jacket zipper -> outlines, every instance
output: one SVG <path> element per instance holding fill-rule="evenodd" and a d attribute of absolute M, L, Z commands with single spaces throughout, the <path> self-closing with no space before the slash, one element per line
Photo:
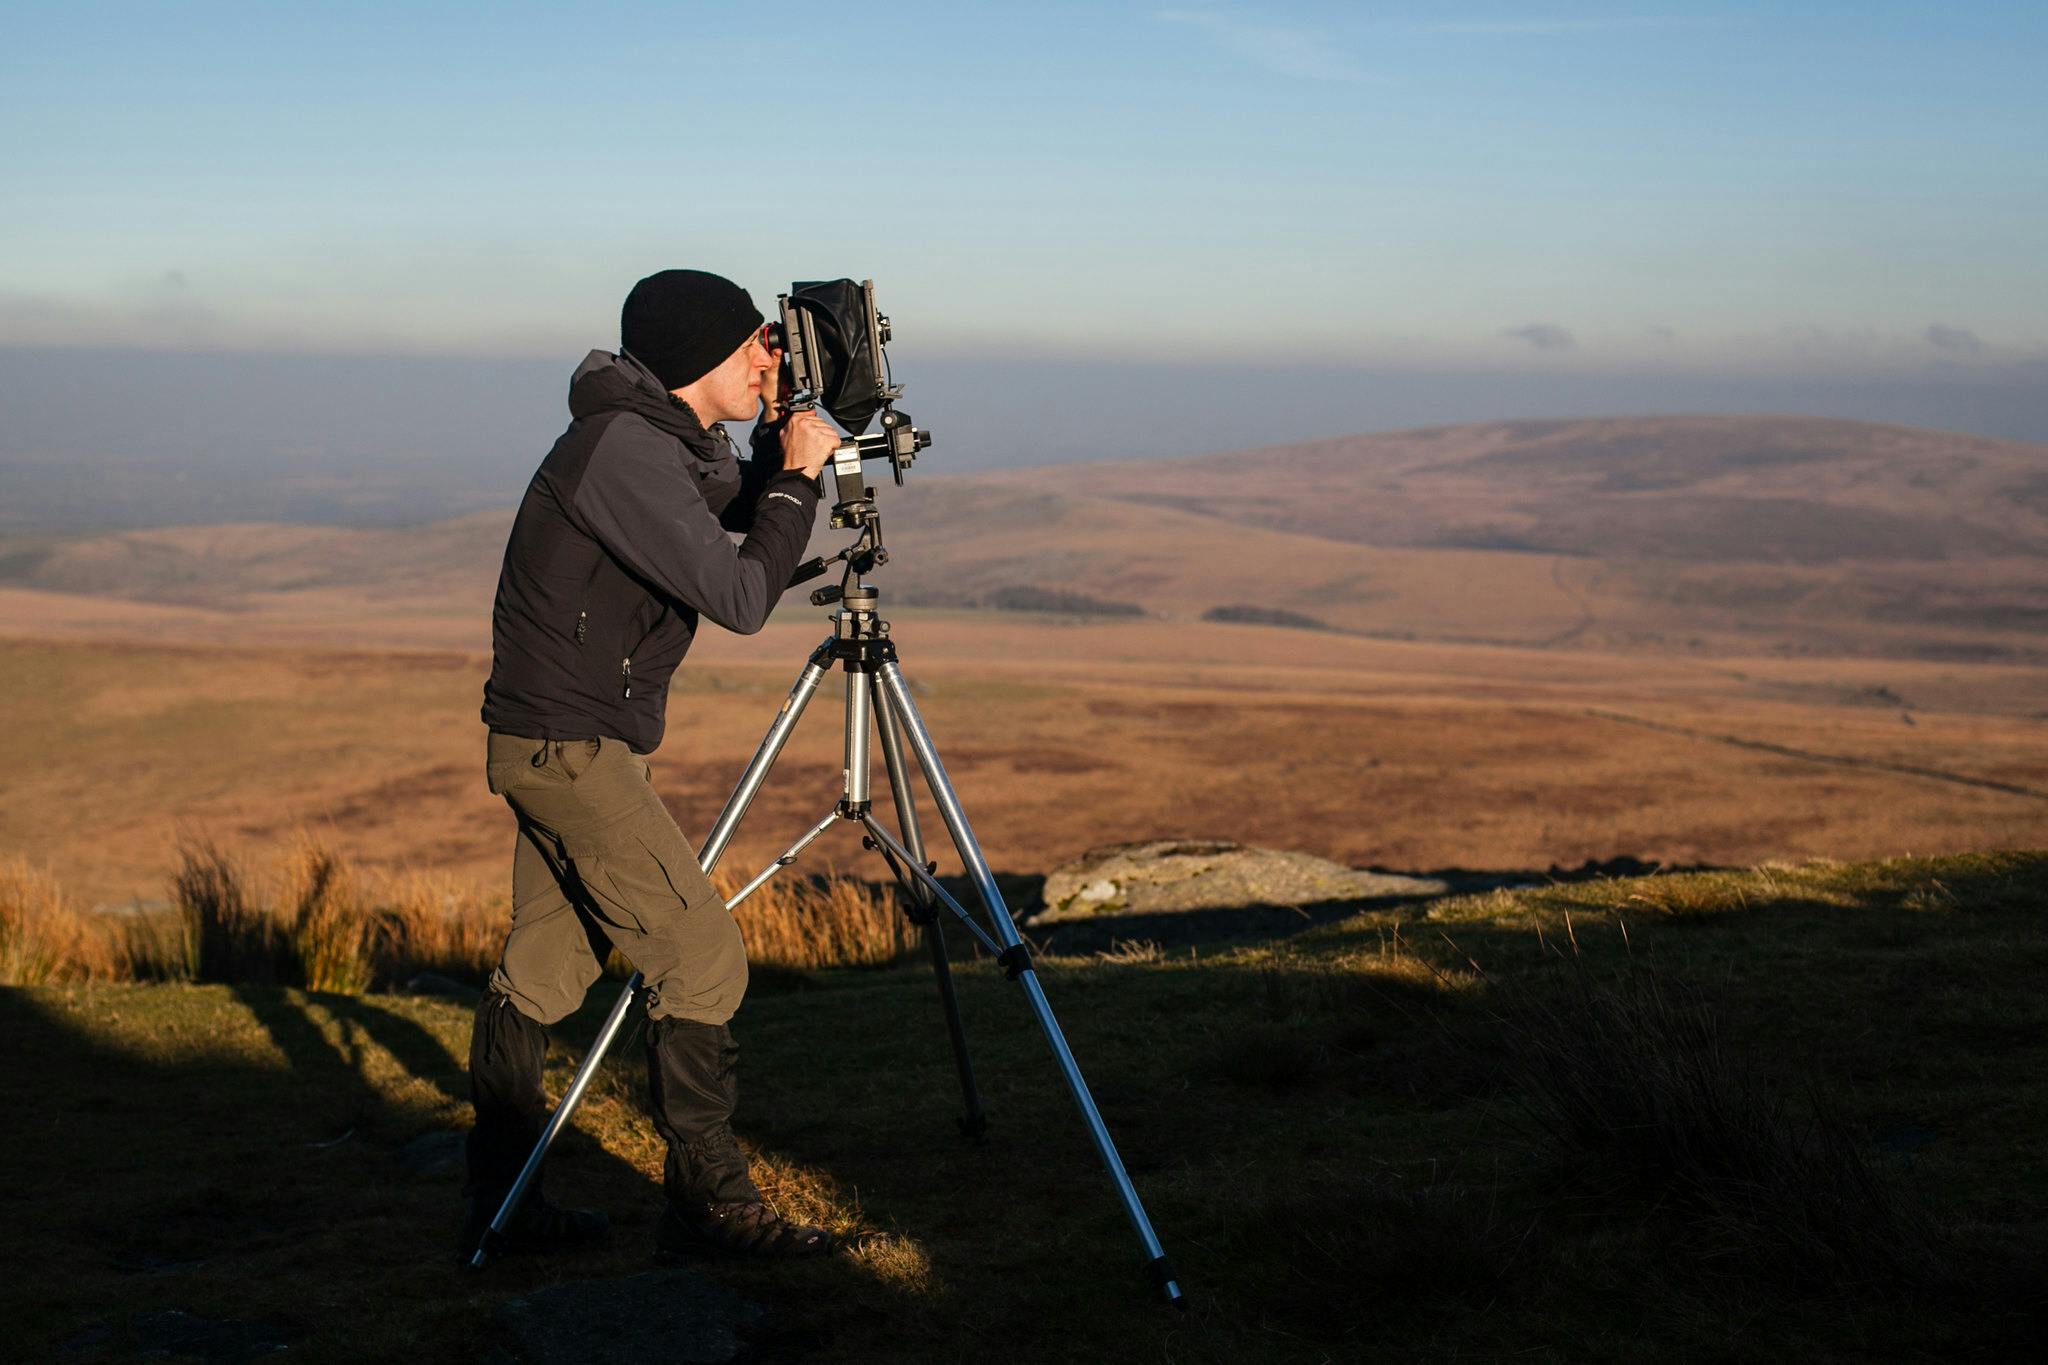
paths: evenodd
<path fill-rule="evenodd" d="M 580 646 L 586 641 L 588 629 L 588 603 L 597 579 L 602 572 L 604 561 L 601 555 L 594 564 L 582 587 L 581 600 L 574 629 L 575 642 Z"/>
<path fill-rule="evenodd" d="M 667 619 L 669 612 L 665 607 L 657 616 L 641 639 L 633 648 L 637 651 L 643 649 L 655 638 L 663 621 Z M 621 674 L 623 697 L 629 700 L 632 696 L 632 657 L 626 654 L 621 661 Z"/>

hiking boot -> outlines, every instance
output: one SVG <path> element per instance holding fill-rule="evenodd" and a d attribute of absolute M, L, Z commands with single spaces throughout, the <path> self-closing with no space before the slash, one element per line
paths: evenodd
<path fill-rule="evenodd" d="M 609 1218 L 601 1211 L 557 1206 L 547 1201 L 538 1191 L 531 1191 L 522 1202 L 506 1229 L 490 1238 L 490 1255 L 548 1254 L 576 1250 L 603 1241 L 609 1233 Z M 459 1242 L 459 1259 L 465 1264 L 471 1261 L 504 1199 L 502 1193 L 492 1196 L 472 1195 Z"/>
<path fill-rule="evenodd" d="M 657 1233 L 657 1256 L 662 1259 L 706 1252 L 724 1252 L 769 1258 L 796 1258 L 822 1255 L 833 1249 L 833 1238 L 822 1229 L 788 1222 L 767 1206 L 748 1172 L 748 1160 L 728 1124 L 737 1101 L 737 1046 L 727 1026 L 673 1018 L 651 1020 L 647 1035 L 650 1085 L 656 1126 L 668 1144 L 663 1177 L 668 1203 Z"/>
<path fill-rule="evenodd" d="M 721 1252 L 775 1259 L 794 1259 L 824 1255 L 834 1249 L 834 1238 L 823 1229 L 790 1222 L 758 1200 L 707 1204 L 688 1211 L 670 1203 L 657 1231 L 657 1258 L 665 1259 L 709 1252 Z"/>

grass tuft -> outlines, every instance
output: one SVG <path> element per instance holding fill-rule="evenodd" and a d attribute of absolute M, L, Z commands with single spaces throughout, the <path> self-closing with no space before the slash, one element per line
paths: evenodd
<path fill-rule="evenodd" d="M 174 904 L 168 912 L 146 911 L 126 917 L 119 926 L 119 959 L 113 978 L 145 982 L 188 982 L 196 979 L 200 947 L 195 920 Z"/>
<path fill-rule="evenodd" d="M 887 966 L 899 960 L 914 943 L 913 932 L 897 909 L 895 889 L 836 875 L 823 878 L 770 881 L 735 907 L 733 913 L 746 942 L 749 961 L 760 966 L 805 970 L 847 966 Z M 728 900 L 744 885 L 744 879 L 719 872 L 713 876 L 713 887 Z"/>
<path fill-rule="evenodd" d="M 1678 921 L 1694 921 L 1710 917 L 1739 913 L 1751 908 L 1742 877 L 1713 873 L 1665 874 L 1641 878 L 1624 903 L 1629 909 Z"/>
<path fill-rule="evenodd" d="M 302 986 L 315 991 L 360 995 L 379 985 L 400 985 L 423 971 L 477 983 L 495 967 L 511 914 L 504 896 L 442 874 L 408 872 L 392 877 L 366 876 L 341 853 L 310 833 L 300 832 L 261 878 L 250 873 L 246 862 L 209 839 L 193 837 L 180 844 L 169 913 L 97 914 L 77 908 L 54 878 L 20 858 L 0 863 L 0 985 L 91 980 L 190 981 Z M 755 966 L 803 971 L 892 965 L 915 943 L 915 931 L 897 910 L 893 888 L 835 876 L 768 883 L 735 912 Z M 606 970 L 623 979 L 633 966 L 613 950 Z M 719 890 L 729 896 L 739 883 L 720 878 Z"/>
<path fill-rule="evenodd" d="M 17 986 L 49 984 L 72 976 L 81 936 L 78 917 L 55 879 L 20 856 L 0 862 L 0 984 Z"/>
<path fill-rule="evenodd" d="M 280 862 L 278 904 L 281 915 L 290 925 L 290 939 L 299 983 L 309 990 L 354 995 L 367 991 L 373 979 L 372 924 L 359 893 L 356 878 L 346 861 L 308 832 L 298 833 Z"/>
<path fill-rule="evenodd" d="M 1806 1084 L 1797 1110 L 1761 1071 L 1725 1046 L 1720 1018 L 1698 991 L 1632 958 L 1617 976 L 1599 977 L 1573 952 L 1573 972 L 1561 999 L 1523 992 L 1502 1020 L 1520 1100 L 1575 1183 L 1590 1183 L 1605 1204 L 1639 1210 L 1645 1205 L 1674 1215 L 1682 1235 L 1702 1262 L 1751 1277 L 1780 1278 L 1817 1288 L 1849 1283 L 1880 1284 L 1922 1279 L 1935 1264 L 1928 1222 L 1879 1176 L 1859 1140 L 1816 1080 Z"/>
<path fill-rule="evenodd" d="M 250 884 L 240 865 L 210 839 L 190 838 L 179 845 L 180 864 L 171 884 L 172 900 L 186 924 L 186 940 L 191 946 L 190 976 L 199 981 L 275 984 L 289 977 L 291 947 L 277 920 L 252 897 Z"/>
<path fill-rule="evenodd" d="M 1160 943 L 1152 939 L 1130 940 L 1113 939 L 1110 947 L 1092 954 L 1095 961 L 1120 966 L 1156 964 L 1166 961 L 1166 953 Z"/>
<path fill-rule="evenodd" d="M 429 972 L 460 980 L 482 979 L 495 967 L 510 921 L 510 906 L 505 896 L 486 893 L 481 887 L 444 874 L 407 872 L 387 882 L 377 895 L 376 956 L 380 977 L 399 984 L 420 972 Z"/>

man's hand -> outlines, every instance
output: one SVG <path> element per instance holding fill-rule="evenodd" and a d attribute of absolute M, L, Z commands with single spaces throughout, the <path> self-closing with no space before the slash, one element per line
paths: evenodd
<path fill-rule="evenodd" d="M 837 431 L 812 408 L 792 412 L 781 432 L 781 440 L 785 470 L 801 470 L 813 478 L 817 478 L 841 441 Z"/>

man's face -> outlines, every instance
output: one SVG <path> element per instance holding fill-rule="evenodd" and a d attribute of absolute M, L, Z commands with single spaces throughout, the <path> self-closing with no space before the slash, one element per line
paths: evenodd
<path fill-rule="evenodd" d="M 755 333 L 705 377 L 688 387 L 694 391 L 690 400 L 700 420 L 706 424 L 723 421 L 746 421 L 756 416 L 763 378 L 773 360 Z"/>

